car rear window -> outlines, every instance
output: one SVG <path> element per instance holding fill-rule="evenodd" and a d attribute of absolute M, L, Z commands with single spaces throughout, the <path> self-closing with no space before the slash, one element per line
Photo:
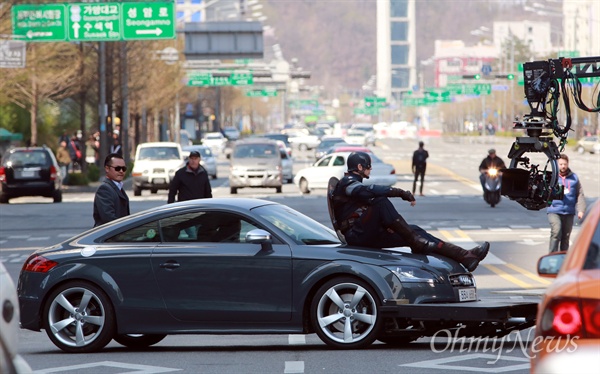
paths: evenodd
<path fill-rule="evenodd" d="M 280 157 L 279 152 L 276 145 L 272 144 L 238 144 L 234 151 L 233 157 L 238 158 L 267 158 Z"/>
<path fill-rule="evenodd" d="M 17 151 L 9 154 L 9 155 L 4 162 L 5 166 L 27 167 L 36 166 L 50 166 L 50 159 L 46 152 L 41 150 L 37 151 Z"/>

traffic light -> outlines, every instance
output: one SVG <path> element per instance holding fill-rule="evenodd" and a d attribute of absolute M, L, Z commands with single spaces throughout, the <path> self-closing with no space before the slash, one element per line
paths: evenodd
<path fill-rule="evenodd" d="M 497 78 L 500 79 L 514 80 L 515 77 L 514 74 L 498 74 L 494 76 Z"/>
<path fill-rule="evenodd" d="M 481 75 L 479 74 L 473 74 L 469 75 L 462 75 L 462 79 L 470 79 L 479 80 L 481 79 Z"/>

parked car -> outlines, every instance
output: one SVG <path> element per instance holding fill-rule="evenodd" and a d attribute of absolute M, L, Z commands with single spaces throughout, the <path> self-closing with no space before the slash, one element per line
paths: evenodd
<path fill-rule="evenodd" d="M 351 152 L 336 152 L 325 156 L 317 161 L 312 166 L 300 170 L 294 177 L 294 182 L 299 188 L 301 192 L 305 194 L 314 189 L 326 189 L 330 178 L 335 176 L 339 179 L 342 178 L 347 169 L 347 159 Z M 370 153 L 371 158 L 372 170 L 369 178 L 362 181 L 365 185 L 374 184 L 393 186 L 397 181 L 394 167 L 392 165 L 385 163 L 374 154 Z"/>
<path fill-rule="evenodd" d="M 323 136 L 319 144 L 315 149 L 315 159 L 319 159 L 325 155 L 329 149 L 335 145 L 347 144 L 343 138 L 335 136 Z"/>
<path fill-rule="evenodd" d="M 9 199 L 24 196 L 40 196 L 52 198 L 55 203 L 62 202 L 62 181 L 64 176 L 60 175 L 60 168 L 52 150 L 44 146 L 44 147 L 13 148 L 5 153 L 2 158 L 2 163 L 0 167 L 0 203 L 9 203 Z"/>
<path fill-rule="evenodd" d="M 288 135 L 290 144 L 294 147 L 301 151 L 311 150 L 317 147 L 320 141 L 319 136 L 312 134 L 307 131 L 288 131 L 286 134 Z"/>
<path fill-rule="evenodd" d="M 376 339 L 389 344 L 399 344 L 439 333 L 441 326 L 453 335 L 470 327 L 479 334 L 503 335 L 511 331 L 531 327 L 529 316 L 535 315 L 536 303 L 528 301 L 479 300 L 474 278 L 459 262 L 437 255 L 420 255 L 394 250 L 360 248 L 342 244 L 332 230 L 297 211 L 276 202 L 256 199 L 213 198 L 185 201 L 145 210 L 86 231 L 57 245 L 36 251 L 23 263 L 18 288 L 22 328 L 34 331 L 45 330 L 52 343 L 65 352 L 82 353 L 99 351 L 112 340 L 137 350 L 156 344 L 170 334 L 315 334 L 330 347 L 345 349 L 366 348 Z"/>
<path fill-rule="evenodd" d="M 0 305 L 2 318 L 0 318 L 0 373 L 29 374 L 33 372 L 27 363 L 18 353 L 18 344 L 20 313 L 18 297 L 16 287 L 10 275 L 1 261 L 0 264 Z"/>
<path fill-rule="evenodd" d="M 208 146 L 202 145 L 194 145 L 190 146 L 187 146 L 183 148 L 184 161 L 189 157 L 190 152 L 195 151 L 199 152 L 201 156 L 201 166 L 205 168 L 209 176 L 213 179 L 217 179 L 217 161 L 215 156 L 212 151 Z"/>
<path fill-rule="evenodd" d="M 537 320 L 531 351 L 531 373 L 542 373 L 537 369 L 545 362 L 550 360 L 561 351 L 568 349 L 574 354 L 581 349 L 588 347 L 595 350 L 595 354 L 586 357 L 579 356 L 585 362 L 579 362 L 582 368 L 597 368 L 600 361 L 600 294 L 599 290 L 600 280 L 600 200 L 596 200 L 590 208 L 586 216 L 576 239 L 567 252 L 557 252 L 542 256 L 538 262 L 537 268 L 539 276 L 557 278 L 547 289 L 538 307 Z M 581 372 L 580 369 L 572 372 Z"/>
<path fill-rule="evenodd" d="M 578 141 L 576 147 L 576 151 L 581 154 L 588 152 L 593 154 L 600 152 L 600 141 L 598 136 L 590 136 L 582 138 Z"/>
<path fill-rule="evenodd" d="M 218 155 L 224 152 L 228 139 L 221 133 L 219 132 L 209 132 L 204 134 L 202 138 L 202 145 L 208 146 L 212 150 L 215 155 Z"/>
<path fill-rule="evenodd" d="M 374 136 L 372 132 L 368 132 L 361 129 L 357 129 L 351 128 L 347 132 L 344 138 L 344 141 L 349 144 L 353 144 L 363 146 L 367 146 L 373 144 L 375 140 Z"/>
<path fill-rule="evenodd" d="M 367 146 L 371 145 L 375 145 L 376 136 L 375 132 L 374 127 L 372 124 L 364 123 L 356 123 L 358 124 L 353 124 L 350 129 L 353 130 L 363 131 L 365 134 L 365 141 L 364 145 Z"/>
<path fill-rule="evenodd" d="M 223 132 L 226 138 L 231 141 L 234 141 L 239 139 L 241 135 L 240 131 L 237 128 L 232 126 L 228 126 L 223 129 Z"/>
<path fill-rule="evenodd" d="M 282 165 L 282 176 L 283 180 L 287 183 L 293 183 L 293 159 L 289 153 L 287 148 L 284 142 L 280 140 L 275 140 L 280 150 L 281 161 Z"/>
<path fill-rule="evenodd" d="M 170 183 L 176 171 L 180 168 L 185 165 L 180 144 L 173 142 L 151 142 L 139 144 L 137 147 L 132 175 L 133 179 L 133 190 L 135 196 L 141 196 L 143 190 L 148 189 L 154 194 L 160 189 L 164 190 L 168 190 Z"/>
<path fill-rule="evenodd" d="M 249 187 L 254 188 L 260 188 L 271 187 L 275 188 L 277 193 L 282 193 L 282 162 L 279 147 L 275 140 L 257 138 L 237 141 L 233 148 L 230 160 L 230 169 L 229 182 L 231 194 L 236 194 L 239 188 Z"/>

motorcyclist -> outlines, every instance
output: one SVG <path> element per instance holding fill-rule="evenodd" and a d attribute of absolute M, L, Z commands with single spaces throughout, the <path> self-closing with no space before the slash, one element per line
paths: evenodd
<path fill-rule="evenodd" d="M 479 179 L 481 183 L 482 189 L 485 190 L 485 178 L 489 168 L 493 168 L 497 170 L 500 177 L 501 175 L 500 170 L 506 167 L 502 159 L 497 157 L 495 149 L 488 149 L 488 156 L 483 159 L 479 167 L 480 175 Z"/>
<path fill-rule="evenodd" d="M 333 202 L 335 218 L 348 244 L 353 245 L 374 248 L 387 248 L 405 246 L 409 246 L 412 252 L 418 254 L 439 254 L 453 259 L 464 265 L 469 271 L 473 271 L 488 253 L 490 244 L 487 242 L 470 250 L 464 249 L 453 244 L 445 242 L 435 237 L 416 225 L 409 225 L 396 210 L 388 197 L 400 197 L 414 206 L 416 202 L 414 197 L 410 192 L 397 188 L 379 185 L 366 185 L 362 183 L 364 178 L 369 178 L 371 170 L 371 160 L 369 154 L 362 152 L 353 152 L 347 159 L 348 171 L 340 181 L 333 192 Z"/>

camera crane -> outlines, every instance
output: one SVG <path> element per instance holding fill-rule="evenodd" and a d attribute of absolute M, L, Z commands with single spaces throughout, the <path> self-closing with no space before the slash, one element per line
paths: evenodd
<path fill-rule="evenodd" d="M 555 199 L 563 199 L 563 189 L 558 183 L 558 159 L 567 142 L 568 133 L 571 127 L 570 95 L 579 109 L 589 112 L 600 112 L 600 91 L 594 107 L 588 108 L 581 99 L 582 84 L 579 78 L 600 77 L 600 57 L 583 57 L 581 58 L 559 58 L 525 63 L 523 69 L 525 94 L 531 113 L 514 122 L 514 129 L 526 131 L 527 136 L 517 137 L 507 156 L 511 159 L 510 168 L 503 171 L 502 194 L 517 202 L 529 210 L 540 210 L 546 207 Z M 539 170 L 539 165 L 531 165 L 529 157 L 523 156 L 529 152 L 542 152 L 547 156 L 548 160 L 543 170 Z M 561 126 L 557 118 L 561 92 L 566 113 L 566 124 Z M 553 136 L 559 139 L 559 146 L 554 141 Z"/>

